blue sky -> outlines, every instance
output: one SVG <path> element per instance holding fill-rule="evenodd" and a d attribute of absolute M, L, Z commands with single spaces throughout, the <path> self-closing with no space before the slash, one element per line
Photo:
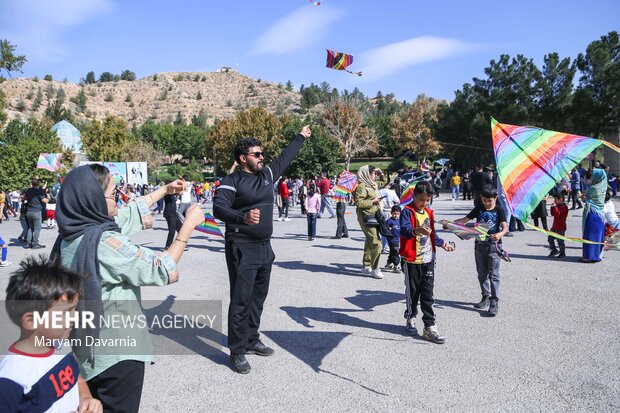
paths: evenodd
<path fill-rule="evenodd" d="M 65 78 L 76 82 L 89 71 L 119 73 L 126 69 L 134 71 L 139 78 L 159 72 L 180 71 L 212 71 L 221 66 L 237 67 L 240 72 L 252 77 L 282 83 L 291 80 L 295 86 L 325 81 L 341 90 L 358 87 L 368 95 L 393 92 L 399 99 L 411 101 L 420 93 L 437 98 L 452 99 L 453 93 L 474 77 L 481 77 L 490 60 L 506 53 L 512 56 L 521 53 L 541 64 L 544 55 L 555 50 L 562 57 L 575 58 L 591 42 L 613 30 L 620 30 L 620 0 L 564 1 L 548 0 L 493 1 L 343 0 L 324 0 L 319 7 L 304 0 L 223 1 L 203 0 L 168 1 L 118 0 L 0 0 L 0 38 L 9 39 L 27 59 L 23 76 L 42 76 L 49 73 L 59 80 Z M 350 70 L 365 72 L 362 78 L 325 68 L 325 48 L 354 54 L 354 62 Z"/>

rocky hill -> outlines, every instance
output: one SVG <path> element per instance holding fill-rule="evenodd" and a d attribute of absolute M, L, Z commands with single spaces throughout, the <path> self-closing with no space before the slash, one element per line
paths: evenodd
<path fill-rule="evenodd" d="M 284 85 L 250 78 L 232 70 L 222 70 L 217 72 L 180 72 L 160 73 L 133 81 L 119 81 L 82 85 L 68 82 L 50 81 L 27 78 L 16 78 L 0 83 L 0 88 L 5 94 L 9 119 L 34 117 L 39 118 L 43 116 L 48 105 L 64 93 L 64 107 L 71 110 L 76 118 L 84 120 L 93 119 L 101 119 L 108 115 L 120 116 L 132 124 L 141 124 L 150 118 L 156 122 L 173 122 L 179 111 L 187 121 L 202 111 L 206 116 L 208 124 L 212 124 L 215 119 L 231 117 L 238 111 L 254 106 L 262 106 L 272 113 L 281 114 L 297 111 L 300 107 L 300 94 L 295 91 L 287 91 Z M 82 102 L 79 94 L 83 88 Z"/>

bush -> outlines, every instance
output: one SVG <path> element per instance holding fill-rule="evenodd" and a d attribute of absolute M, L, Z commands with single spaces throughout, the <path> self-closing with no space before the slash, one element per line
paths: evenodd
<path fill-rule="evenodd" d="M 114 99 L 114 98 L 111 92 L 108 92 L 105 97 L 104 100 L 104 101 L 108 102 L 112 102 Z"/>
<path fill-rule="evenodd" d="M 52 81 L 53 79 L 52 75 L 48 74 L 47 73 L 44 77 L 44 80 L 47 81 Z"/>
<path fill-rule="evenodd" d="M 399 158 L 394 158 L 387 168 L 387 171 L 392 172 L 397 171 L 407 166 L 402 157 L 397 157 Z"/>

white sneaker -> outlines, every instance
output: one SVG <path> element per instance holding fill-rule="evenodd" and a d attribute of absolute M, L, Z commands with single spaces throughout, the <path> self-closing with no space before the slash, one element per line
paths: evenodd
<path fill-rule="evenodd" d="M 0 267 L 6 267 L 12 265 L 12 263 L 8 261 L 0 261 Z"/>
<path fill-rule="evenodd" d="M 283 219 L 284 218 L 280 217 L 276 220 L 281 221 L 283 221 Z"/>
<path fill-rule="evenodd" d="M 365 275 L 370 276 L 372 274 L 372 270 L 371 267 L 363 267 L 361 271 L 362 275 Z"/>
<path fill-rule="evenodd" d="M 383 268 L 383 270 L 388 271 L 393 271 L 394 269 L 394 264 L 390 263 L 389 264 L 385 264 L 387 265 Z"/>
<path fill-rule="evenodd" d="M 370 275 L 373 278 L 379 279 L 383 279 L 384 278 L 383 274 L 380 269 L 373 269 Z"/>
<path fill-rule="evenodd" d="M 290 218 L 286 218 L 282 221 L 289 222 L 292 220 Z"/>

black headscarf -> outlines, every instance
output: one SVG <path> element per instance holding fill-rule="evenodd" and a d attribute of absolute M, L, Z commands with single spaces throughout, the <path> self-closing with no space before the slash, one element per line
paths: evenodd
<path fill-rule="evenodd" d="M 56 209 L 56 218 L 59 230 L 59 235 L 54 245 L 51 255 L 51 259 L 61 259 L 61 241 L 72 241 L 83 236 L 76 251 L 77 272 L 85 277 L 83 288 L 83 294 L 78 304 L 78 310 L 94 312 L 96 327 L 104 310 L 101 295 L 101 280 L 98 259 L 98 246 L 103 232 L 108 231 L 122 232 L 113 218 L 108 216 L 108 210 L 104 193 L 100 186 L 94 173 L 89 166 L 85 165 L 72 170 L 65 178 L 58 197 Z M 87 334 L 97 339 L 99 335 L 99 328 L 93 329 L 87 328 Z M 90 361 L 94 364 L 92 349 L 90 355 Z"/>

